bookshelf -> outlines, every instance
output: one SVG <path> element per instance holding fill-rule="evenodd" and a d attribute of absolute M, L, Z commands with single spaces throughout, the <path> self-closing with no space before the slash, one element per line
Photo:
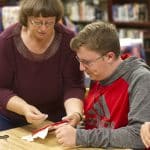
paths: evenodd
<path fill-rule="evenodd" d="M 64 4 L 65 12 L 65 16 L 66 16 L 70 19 L 73 24 L 75 24 L 78 29 L 77 32 L 81 30 L 84 26 L 94 21 L 101 20 L 108 20 L 108 15 L 106 8 L 107 10 L 107 0 L 62 0 L 63 4 Z"/>
<path fill-rule="evenodd" d="M 111 23 L 115 24 L 118 29 L 132 29 L 140 31 L 144 32 L 143 33 L 143 43 L 145 51 L 146 57 L 146 61 L 150 66 L 150 0 L 112 0 L 108 0 L 108 19 Z M 127 15 L 126 13 L 127 11 Z"/>
<path fill-rule="evenodd" d="M 150 0 L 117 0 L 108 0 L 108 20 L 114 24 L 119 28 L 130 28 L 143 29 L 150 30 Z M 139 15 L 132 18 L 126 19 L 125 14 L 121 17 L 115 18 L 115 12 L 119 17 L 120 15 L 120 13 L 124 13 L 125 11 L 129 13 L 129 11 L 135 11 L 131 13 L 136 13 L 134 12 L 137 11 L 138 14 Z M 140 10 L 135 10 L 136 8 L 133 7 L 138 7 L 140 9 L 140 6 L 143 6 L 141 12 L 140 11 Z M 133 10 L 131 10 L 131 8 L 128 7 L 132 7 Z M 118 9 L 113 9 L 116 7 Z M 133 15 L 135 14 L 131 14 Z"/>

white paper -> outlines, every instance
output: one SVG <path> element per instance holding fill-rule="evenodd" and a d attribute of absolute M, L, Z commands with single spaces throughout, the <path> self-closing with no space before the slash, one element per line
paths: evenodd
<path fill-rule="evenodd" d="M 48 133 L 48 127 L 40 131 L 33 135 L 32 134 L 25 136 L 24 136 L 20 139 L 27 140 L 29 142 L 35 141 L 33 140 L 37 138 L 45 139 Z"/>

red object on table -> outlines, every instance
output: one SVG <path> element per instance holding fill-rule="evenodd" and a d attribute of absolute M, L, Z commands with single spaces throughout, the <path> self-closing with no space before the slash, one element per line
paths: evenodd
<path fill-rule="evenodd" d="M 65 120 L 61 120 L 63 121 L 60 121 L 53 123 L 47 125 L 39 129 L 33 131 L 32 134 L 33 135 L 34 135 L 39 132 L 47 128 L 47 127 L 56 126 L 64 123 L 68 123 L 69 122 Z M 48 131 L 54 131 L 54 129 L 50 130 Z"/>

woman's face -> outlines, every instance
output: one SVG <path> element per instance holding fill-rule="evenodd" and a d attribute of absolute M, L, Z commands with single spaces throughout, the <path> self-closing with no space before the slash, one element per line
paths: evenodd
<path fill-rule="evenodd" d="M 28 29 L 30 32 L 32 36 L 33 37 L 37 39 L 44 40 L 44 39 L 49 38 L 51 37 L 54 30 L 54 28 L 56 17 L 29 17 L 28 20 Z"/>

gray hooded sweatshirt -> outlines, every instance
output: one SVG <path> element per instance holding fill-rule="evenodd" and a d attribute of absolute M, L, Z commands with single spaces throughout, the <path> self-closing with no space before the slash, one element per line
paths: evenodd
<path fill-rule="evenodd" d="M 117 128 L 107 127 L 103 127 L 99 126 L 95 128 L 87 130 L 85 129 L 77 129 L 76 136 L 76 145 L 81 145 L 84 147 L 99 147 L 104 148 L 108 147 L 125 148 L 139 149 L 141 150 L 145 148 L 140 136 L 140 128 L 143 123 L 147 121 L 150 121 L 150 68 L 145 63 L 142 59 L 140 59 L 133 57 L 129 57 L 122 62 L 111 76 L 105 80 L 99 82 L 103 86 L 107 86 L 111 84 L 113 85 L 117 80 L 121 78 L 128 84 L 128 88 L 123 91 L 124 92 L 128 93 L 128 107 L 127 120 L 127 124 L 124 126 Z M 117 92 L 116 89 L 114 89 L 114 92 Z M 112 90 L 110 94 L 114 95 L 113 94 Z M 119 86 L 122 87 L 121 83 Z M 110 113 L 111 115 L 111 111 L 109 109 Z M 104 94 L 103 97 L 105 97 Z"/>

